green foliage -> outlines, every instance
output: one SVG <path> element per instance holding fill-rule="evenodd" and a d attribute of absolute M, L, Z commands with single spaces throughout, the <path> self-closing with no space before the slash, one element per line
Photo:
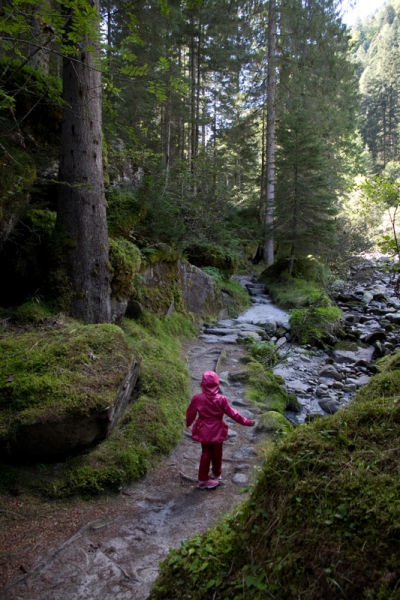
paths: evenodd
<path fill-rule="evenodd" d="M 377 386 L 374 377 L 352 403 L 331 417 L 318 419 L 314 423 L 297 428 L 269 453 L 250 498 L 210 530 L 185 542 L 180 548 L 170 551 L 150 596 L 150 600 L 159 600 L 174 597 L 196 600 L 207 600 L 211 596 L 217 600 L 229 598 L 257 600 L 270 596 L 277 600 L 355 598 L 395 600 L 400 562 L 397 551 L 400 510 L 398 499 L 399 482 L 397 448 L 400 435 L 400 410 L 397 391 L 393 387 L 389 396 L 384 384 Z"/>
<path fill-rule="evenodd" d="M 106 490 L 118 490 L 123 485 L 142 476 L 160 455 L 169 452 L 177 442 L 182 432 L 185 412 L 189 396 L 187 367 L 180 359 L 180 340 L 196 333 L 193 326 L 183 315 L 175 314 L 166 320 L 145 313 L 139 321 L 124 320 L 122 329 L 112 325 L 84 326 L 71 322 L 59 330 L 42 330 L 0 341 L 8 344 L 8 361 L 3 371 L 8 377 L 11 369 L 16 376 L 12 383 L 4 383 L 4 374 L 0 377 L 3 387 L 3 400 L 11 387 L 29 386 L 28 398 L 35 394 L 42 415 L 47 402 L 47 414 L 65 410 L 83 413 L 95 405 L 99 407 L 112 404 L 120 379 L 124 377 L 130 355 L 139 355 L 142 361 L 139 384 L 134 393 L 134 397 L 110 437 L 82 456 L 71 457 L 55 471 L 52 465 L 42 465 L 39 478 L 36 467 L 25 466 L 21 469 L 10 470 L 8 466 L 0 464 L 7 476 L 0 481 L 3 488 L 15 483 L 21 488 L 55 498 L 64 498 L 79 494 L 86 496 L 100 493 Z M 3 407 L 1 414 L 3 426 L 7 415 Z M 31 383 L 34 378 L 40 382 L 36 387 Z M 88 361 L 92 370 L 84 370 Z M 21 350 L 10 350 L 15 347 Z"/>
<path fill-rule="evenodd" d="M 264 368 L 269 369 L 273 368 L 279 361 L 279 356 L 275 344 L 265 341 L 258 342 L 251 338 L 246 338 L 245 343 L 246 343 L 246 347 L 250 355 L 258 362 L 262 364 Z"/>
<path fill-rule="evenodd" d="M 201 269 L 207 274 L 211 276 L 215 280 L 217 284 L 222 284 L 227 281 L 226 273 L 225 275 L 219 268 L 212 266 L 206 266 Z"/>
<path fill-rule="evenodd" d="M 120 299 L 129 298 L 135 290 L 133 284 L 135 276 L 140 271 L 141 261 L 141 254 L 138 248 L 129 241 L 123 238 L 109 239 L 110 247 L 110 252 L 109 256 L 112 278 L 111 284 L 112 294 L 115 298 Z"/>
<path fill-rule="evenodd" d="M 290 319 L 291 329 L 293 340 L 303 344 L 320 344 L 331 343 L 336 340 L 333 334 L 339 329 L 342 316 L 341 310 L 336 307 L 327 307 L 314 305 L 307 308 L 293 310 Z"/>
<path fill-rule="evenodd" d="M 328 284 L 332 277 L 329 268 L 315 257 L 311 255 L 307 256 L 299 256 L 295 258 L 291 274 L 293 278 L 301 279 L 307 282 L 312 282 L 324 286 Z M 286 282 L 289 269 L 289 258 L 279 258 L 261 274 L 264 280 L 280 281 Z"/>
<path fill-rule="evenodd" d="M 135 227 L 145 215 L 145 210 L 143 206 L 140 206 L 135 190 L 129 186 L 124 186 L 118 187 L 114 186 L 106 191 L 106 198 L 108 207 L 107 214 L 107 218 L 110 236 L 116 238 L 125 237 L 123 238 L 134 240 L 135 232 Z"/>
<path fill-rule="evenodd" d="M 211 243 L 203 242 L 199 243 L 195 243 L 185 248 L 185 252 L 189 261 L 193 264 L 199 267 L 213 267 L 229 275 L 233 274 L 236 270 L 240 262 L 240 256 L 237 251 L 232 250 L 229 248 L 219 246 Z"/>
<path fill-rule="evenodd" d="M 322 293 L 321 289 L 312 282 L 307 282 L 303 280 L 286 275 L 281 277 L 280 281 L 267 280 L 261 279 L 265 281 L 268 292 L 274 302 L 284 309 L 290 309 L 305 306 L 309 306 L 318 303 L 329 305 L 329 298 Z"/>

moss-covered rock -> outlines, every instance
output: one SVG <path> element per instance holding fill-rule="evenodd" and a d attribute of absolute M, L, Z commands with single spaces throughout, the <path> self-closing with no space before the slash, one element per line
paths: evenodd
<path fill-rule="evenodd" d="M 81 325 L 75 322 L 59 323 L 46 325 L 31 331 L 4 331 L 0 338 L 0 450 L 2 455 L 9 458 L 28 461 L 60 457 L 88 446 L 106 437 L 109 427 L 109 422 L 119 388 L 128 373 L 133 353 L 128 347 L 124 334 L 118 327 L 111 325 Z M 32 309 L 41 310 L 32 303 L 19 308 L 21 314 L 31 319 Z"/>
<path fill-rule="evenodd" d="M 191 313 L 198 319 L 215 316 L 225 307 L 224 299 L 220 290 L 211 276 L 184 260 L 181 259 L 177 261 L 159 262 L 147 267 L 143 273 L 143 281 L 140 286 L 141 302 L 154 313 L 166 315 L 170 309 L 185 313 Z"/>
<path fill-rule="evenodd" d="M 289 433 L 293 427 L 289 421 L 280 413 L 273 410 L 267 412 L 260 415 L 257 419 L 257 430 L 275 435 L 280 435 Z"/>
<path fill-rule="evenodd" d="M 246 365 L 249 373 L 249 381 L 246 387 L 246 399 L 259 403 L 265 411 L 270 410 L 283 414 L 290 402 L 290 396 L 281 385 L 281 378 L 274 375 L 272 371 L 267 369 L 259 362 L 252 360 Z"/>
<path fill-rule="evenodd" d="M 118 490 L 123 485 L 142 476 L 159 455 L 170 451 L 181 435 L 184 425 L 184 416 L 189 396 L 189 379 L 186 366 L 180 359 L 180 340 L 195 333 L 195 329 L 190 321 L 182 315 L 176 314 L 167 319 L 161 319 L 149 314 L 145 314 L 137 321 L 124 320 L 122 324 L 123 329 L 123 347 L 127 357 L 133 354 L 142 359 L 139 384 L 136 388 L 131 402 L 107 438 L 81 455 L 70 457 L 55 469 L 53 464 L 25 465 L 19 468 L 0 462 L 0 487 L 5 490 L 11 487 L 42 494 L 47 497 L 62 498 L 78 494 L 90 495 L 100 493 L 106 490 Z M 105 369 L 107 377 L 118 376 L 118 367 L 115 362 L 111 364 L 102 359 L 102 349 L 90 347 L 97 359 L 87 355 L 87 349 L 84 344 L 79 355 L 86 365 L 82 365 L 90 375 L 90 369 Z M 81 326 L 70 321 L 67 332 L 59 331 L 58 335 L 84 337 L 82 331 L 75 330 L 77 326 L 83 329 L 90 326 Z M 109 337 L 102 335 L 102 342 L 109 358 L 113 360 L 113 345 Z M 69 369 L 74 376 L 76 369 L 71 356 Z M 122 330 L 114 326 L 106 327 L 118 332 L 117 339 L 122 334 Z M 53 366 L 55 377 L 64 375 L 63 371 L 57 372 L 57 366 Z M 97 387 L 101 394 L 101 372 Z M 66 366 L 63 356 L 61 346 L 60 361 Z M 88 385 L 98 376 L 93 372 Z M 46 338 L 37 345 L 45 344 Z M 54 322 L 53 327 L 62 327 Z M 12 381 L 1 386 L 7 387 Z M 48 369 L 52 370 L 51 360 Z M 0 415 L 4 414 L 0 406 Z"/>

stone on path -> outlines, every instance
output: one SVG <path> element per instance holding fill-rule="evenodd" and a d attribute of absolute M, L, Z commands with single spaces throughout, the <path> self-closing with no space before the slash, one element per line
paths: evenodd
<path fill-rule="evenodd" d="M 247 459 L 256 456 L 257 454 L 253 446 L 247 446 L 239 449 L 231 456 L 235 459 Z"/>
<path fill-rule="evenodd" d="M 245 474 L 241 473 L 237 473 L 233 476 L 232 481 L 233 483 L 238 484 L 244 484 L 248 482 L 248 478 Z"/>

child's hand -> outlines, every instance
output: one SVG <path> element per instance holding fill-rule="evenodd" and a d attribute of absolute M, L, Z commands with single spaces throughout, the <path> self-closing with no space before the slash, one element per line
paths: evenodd
<path fill-rule="evenodd" d="M 250 426 L 254 426 L 255 425 L 255 421 L 253 420 L 252 419 L 249 425 Z"/>

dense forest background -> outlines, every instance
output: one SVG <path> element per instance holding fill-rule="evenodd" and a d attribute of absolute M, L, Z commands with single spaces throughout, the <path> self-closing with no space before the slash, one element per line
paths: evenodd
<path fill-rule="evenodd" d="M 354 188 L 355 176 L 383 176 L 396 180 L 399 148 L 398 1 L 388 2 L 380 12 L 355 26 L 351 34 L 340 19 L 341 4 L 333 0 L 290 1 L 277 5 L 273 23 L 269 3 L 261 0 L 223 3 L 213 0 L 186 2 L 89 2 L 78 0 L 58 2 L 4 2 L 1 30 L 1 145 L 2 155 L 0 244 L 2 288 L 0 302 L 6 308 L 34 297 L 54 301 L 86 320 L 110 320 L 109 308 L 103 306 L 97 316 L 82 307 L 85 285 L 95 271 L 105 288 L 92 293 L 98 297 L 130 295 L 140 259 L 144 264 L 162 243 L 201 267 L 212 267 L 228 275 L 247 262 L 263 260 L 263 244 L 268 237 L 273 239 L 275 260 L 286 260 L 291 272 L 299 257 L 312 255 L 340 269 L 351 252 L 369 249 L 376 241 L 376 226 L 385 210 L 384 202 L 366 200 L 359 180 Z M 90 114 L 100 126 L 96 143 L 96 166 L 83 171 L 94 140 L 70 133 Z M 94 221 L 79 212 L 91 192 L 100 208 L 92 230 L 77 225 Z M 274 183 L 273 227 L 266 225 L 268 183 Z M 268 154 L 268 130 L 274 117 L 274 156 Z M 267 104 L 271 94 L 271 71 L 276 77 L 273 108 Z M 89 90 L 96 90 L 98 107 L 87 108 L 92 101 Z M 105 193 L 108 223 L 97 240 L 105 214 Z M 273 181 L 267 181 L 267 171 L 273 160 Z M 271 55 L 271 35 L 276 26 L 275 47 Z M 89 237 L 98 248 L 89 248 L 82 254 Z M 74 151 L 81 156 L 74 164 L 68 162 Z M 78 196 L 74 215 L 67 210 Z M 101 258 L 92 266 L 90 252 Z M 82 172 L 72 172 L 78 163 Z M 89 265 L 83 274 L 82 262 Z"/>

